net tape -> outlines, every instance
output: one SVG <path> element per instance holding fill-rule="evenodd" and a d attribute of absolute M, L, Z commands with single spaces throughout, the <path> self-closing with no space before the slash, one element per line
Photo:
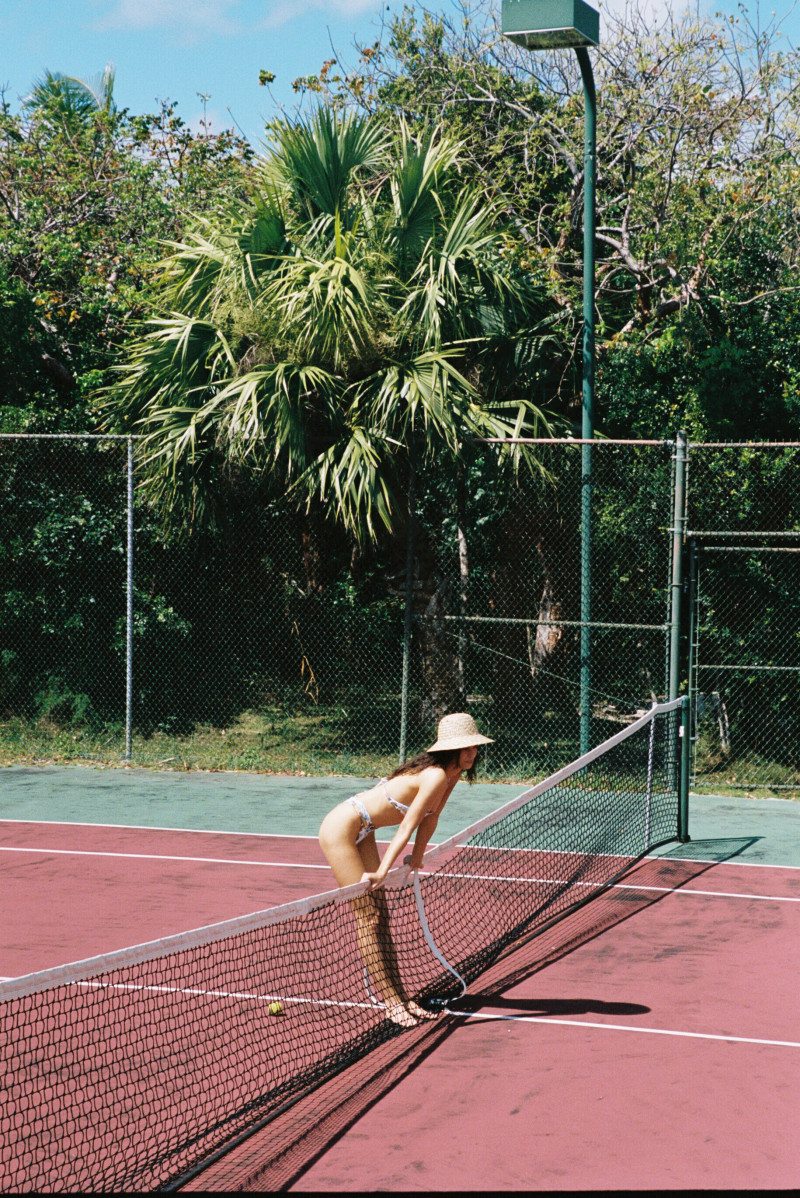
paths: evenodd
<path fill-rule="evenodd" d="M 297 1102 L 386 1042 L 408 1033 L 388 1017 L 379 986 L 387 961 L 403 992 L 433 1012 L 446 1013 L 470 983 L 503 955 L 609 885 L 650 849 L 678 835 L 677 702 L 658 706 L 590 753 L 426 853 L 423 871 L 394 870 L 383 891 L 367 896 L 360 885 L 0 984 L 0 1043 L 3 1065 L 0 1125 L 0 1185 L 3 1190 L 96 1191 L 153 1190 L 174 1187 L 215 1155 L 259 1126 L 286 1117 Z M 382 968 L 375 967 L 373 942 L 381 944 Z"/>

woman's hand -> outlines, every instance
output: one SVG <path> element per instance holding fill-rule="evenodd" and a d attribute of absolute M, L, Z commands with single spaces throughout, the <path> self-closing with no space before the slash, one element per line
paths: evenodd
<path fill-rule="evenodd" d="M 364 872 L 360 881 L 363 884 L 367 884 L 369 891 L 374 890 L 383 885 L 385 879 L 383 875 L 377 872 Z"/>

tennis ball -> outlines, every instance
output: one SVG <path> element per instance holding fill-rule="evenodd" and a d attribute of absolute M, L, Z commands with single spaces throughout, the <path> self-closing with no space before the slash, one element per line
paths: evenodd
<path fill-rule="evenodd" d="M 281 1002 L 278 1001 L 274 1001 L 269 1004 L 268 1010 L 270 1015 L 279 1015 L 283 1013 L 283 1007 Z"/>

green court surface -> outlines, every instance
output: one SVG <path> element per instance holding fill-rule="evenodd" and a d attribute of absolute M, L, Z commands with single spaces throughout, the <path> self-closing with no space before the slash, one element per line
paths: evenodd
<path fill-rule="evenodd" d="M 281 835 L 315 836 L 324 814 L 337 803 L 372 784 L 374 780 L 345 777 L 306 777 L 233 773 L 103 769 L 94 767 L 10 767 L 0 768 L 0 819 L 195 829 Z M 721 859 L 728 855 L 725 841 L 737 841 L 736 858 L 750 863 L 800 867 L 800 804 L 791 801 L 693 795 L 690 799 L 690 843 L 659 850 L 680 858 Z M 522 786 L 503 784 L 458 784 L 440 819 L 435 839 L 443 840 L 523 791 Z"/>

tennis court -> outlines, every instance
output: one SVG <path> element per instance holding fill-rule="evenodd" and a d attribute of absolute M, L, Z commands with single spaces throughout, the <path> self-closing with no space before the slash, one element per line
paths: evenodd
<path fill-rule="evenodd" d="M 276 1018 L 266 1011 L 263 943 L 231 983 L 187 984 L 116 976 L 77 984 L 88 995 L 149 990 L 148 1010 L 129 1005 L 106 1032 L 142 1065 L 139 1047 L 161 1015 L 176 1023 L 153 1051 L 166 1063 L 151 1113 L 136 1111 L 147 1129 L 187 1113 L 226 1042 L 236 1075 L 264 1071 L 253 1042 L 267 1038 L 269 1061 L 286 1055 L 284 1087 L 293 1087 L 300 1043 L 312 1041 L 326 1072 L 292 1100 L 291 1128 L 275 1162 L 275 1123 L 269 1121 L 200 1172 L 181 1180 L 185 1189 L 410 1190 L 533 1190 L 683 1188 L 788 1188 L 797 1184 L 800 1044 L 796 1028 L 796 983 L 800 954 L 800 809 L 785 801 L 691 798 L 691 843 L 672 841 L 634 861 L 616 882 L 619 860 L 634 853 L 626 826 L 615 830 L 621 859 L 593 847 L 606 872 L 598 879 L 553 840 L 543 794 L 537 809 L 536 838 L 512 849 L 491 843 L 497 825 L 444 851 L 423 884 L 428 921 L 439 948 L 470 980 L 466 996 L 448 993 L 450 1013 L 411 1033 L 381 1032 L 388 1021 L 370 1006 L 359 967 L 330 976 L 324 954 L 335 939 L 329 923 L 307 955 L 304 1002 L 269 970 L 285 1008 Z M 174 935 L 329 890 L 331 883 L 315 838 L 324 811 L 360 786 L 347 778 L 314 779 L 105 770 L 5 769 L 0 831 L 5 872 L 1 973 L 8 979 Z M 134 1077 L 109 1120 L 103 1077 L 84 1060 L 80 1082 L 83 1121 L 67 1144 L 56 1145 L 57 1117 L 34 1129 L 46 1157 L 79 1157 L 90 1150 L 92 1122 L 110 1121 L 109 1136 L 119 1138 L 139 1100 Z M 461 785 L 449 802 L 440 837 L 481 821 L 516 794 L 514 787 Z M 392 927 L 402 959 L 426 960 L 417 989 L 441 985 L 400 888 Z M 526 909 L 512 918 L 515 946 L 489 950 L 493 905 L 522 888 L 537 924 Z M 29 1074 L 49 1070 L 48 1111 L 63 1100 L 51 1052 L 38 1048 L 25 1059 Z M 329 1069 L 350 1006 L 354 1009 L 347 1062 Z M 599 794 L 571 789 L 583 825 Z M 474 943 L 459 951 L 464 931 L 452 910 L 466 911 Z M 582 907 L 569 906 L 582 885 L 595 896 Z M 26 1080 L 23 1069 L 8 1088 L 15 1102 Z M 182 1089 L 166 1094 L 166 1076 L 183 1078 Z M 231 1028 L 250 1020 L 233 1043 Z"/>

